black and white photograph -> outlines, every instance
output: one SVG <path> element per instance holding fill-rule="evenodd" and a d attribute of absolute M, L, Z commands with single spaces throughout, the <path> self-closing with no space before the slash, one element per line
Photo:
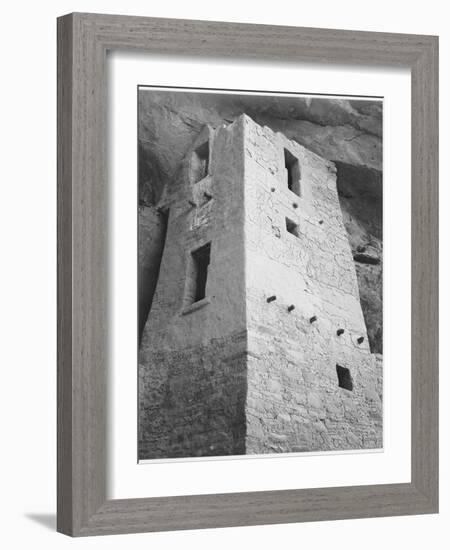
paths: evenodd
<path fill-rule="evenodd" d="M 383 99 L 219 90 L 138 87 L 138 158 L 139 162 L 138 223 L 139 397 L 138 460 L 316 452 L 376 450 L 383 447 L 382 191 Z"/>
<path fill-rule="evenodd" d="M 2 545 L 4 549 L 94 550 L 172 550 L 269 550 L 302 546 L 316 550 L 390 550 L 398 540 L 408 550 L 447 548 L 450 519 L 450 470 L 450 400 L 445 398 L 450 382 L 445 338 L 450 329 L 450 247 L 444 243 L 450 232 L 450 198 L 445 153 L 450 150 L 450 30 L 447 5 L 441 1 L 398 3 L 380 0 L 373 6 L 356 0 L 309 2 L 180 1 L 64 0 L 4 3 L 2 34 L 2 228 L 2 462 Z"/>

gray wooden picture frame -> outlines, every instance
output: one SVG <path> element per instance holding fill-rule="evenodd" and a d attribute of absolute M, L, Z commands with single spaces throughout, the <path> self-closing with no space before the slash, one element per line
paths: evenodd
<path fill-rule="evenodd" d="M 438 512 L 438 37 L 428 36 L 364 32 L 75 13 L 58 18 L 58 481 L 57 530 L 75 536 L 251 525 L 431 513 Z M 108 188 L 105 139 L 107 82 L 106 77 L 106 54 L 108 50 L 132 50 L 157 54 L 240 57 L 270 60 L 398 66 L 410 68 L 412 76 L 412 312 L 411 483 L 116 500 L 107 500 L 106 441 L 106 394 L 108 355 L 108 291 L 107 287 L 108 245 Z"/>

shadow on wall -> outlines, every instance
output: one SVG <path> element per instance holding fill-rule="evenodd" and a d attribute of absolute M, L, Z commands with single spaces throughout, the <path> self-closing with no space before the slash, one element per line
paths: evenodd
<path fill-rule="evenodd" d="M 151 306 L 159 275 L 161 261 L 164 249 L 166 236 L 169 213 L 168 209 L 163 211 L 151 206 L 142 206 L 139 208 L 138 221 L 139 226 L 138 249 L 138 284 L 139 300 L 138 304 L 139 310 L 139 341 L 140 343 L 143 331 Z"/>
<path fill-rule="evenodd" d="M 52 531 L 56 531 L 56 514 L 34 513 L 25 514 L 25 517 L 30 520 L 41 525 L 47 529 Z"/>

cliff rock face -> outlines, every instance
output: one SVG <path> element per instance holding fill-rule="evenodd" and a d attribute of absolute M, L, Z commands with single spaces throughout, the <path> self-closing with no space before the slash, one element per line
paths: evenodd
<path fill-rule="evenodd" d="M 339 198 L 357 272 L 361 303 L 367 328 L 372 353 L 382 353 L 382 103 L 377 101 L 242 95 L 232 94 L 172 92 L 141 89 L 139 95 L 139 200 L 142 211 L 157 203 L 165 186 L 173 180 L 176 170 L 190 146 L 206 123 L 214 127 L 230 123 L 244 112 L 260 125 L 267 126 L 304 146 L 323 157 L 336 163 Z"/>

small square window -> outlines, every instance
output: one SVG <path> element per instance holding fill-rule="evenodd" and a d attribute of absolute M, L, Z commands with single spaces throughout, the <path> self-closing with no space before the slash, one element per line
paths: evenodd
<path fill-rule="evenodd" d="M 338 378 L 338 383 L 339 387 L 352 391 L 353 389 L 353 382 L 349 369 L 341 366 L 340 365 L 336 365 L 336 369 Z"/>
<path fill-rule="evenodd" d="M 300 234 L 299 230 L 299 226 L 295 222 L 288 218 L 286 218 L 286 231 L 298 238 Z"/>

